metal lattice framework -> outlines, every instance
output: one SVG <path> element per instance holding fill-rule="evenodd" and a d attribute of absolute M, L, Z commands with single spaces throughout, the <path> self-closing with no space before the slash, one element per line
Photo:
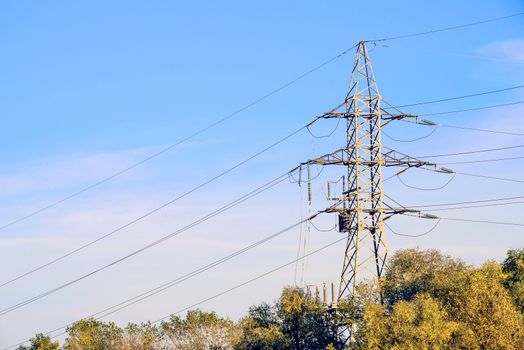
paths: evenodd
<path fill-rule="evenodd" d="M 392 206 L 385 203 L 382 185 L 383 178 L 382 173 L 383 167 L 402 167 L 401 172 L 411 167 L 435 166 L 433 164 L 422 161 L 383 146 L 381 140 L 381 129 L 391 121 L 414 116 L 403 114 L 392 114 L 381 108 L 381 98 L 374 75 L 365 42 L 360 42 L 358 45 L 349 88 L 345 101 L 335 109 L 316 118 L 325 119 L 341 118 L 346 120 L 346 137 L 345 146 L 329 154 L 301 163 L 308 166 L 313 165 L 326 166 L 335 165 L 347 167 L 346 173 L 343 177 L 341 196 L 331 196 L 328 189 L 328 199 L 334 203 L 323 211 L 337 213 L 339 217 L 339 231 L 346 233 L 347 237 L 337 301 L 352 299 L 356 291 L 356 287 L 365 271 L 376 277 L 380 277 L 383 272 L 388 254 L 384 230 L 384 221 L 393 215 L 414 211 L 401 206 Z"/>

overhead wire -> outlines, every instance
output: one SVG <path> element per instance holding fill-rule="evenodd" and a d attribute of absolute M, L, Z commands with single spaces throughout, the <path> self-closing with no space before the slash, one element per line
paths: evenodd
<path fill-rule="evenodd" d="M 518 101 L 516 102 L 512 102 L 508 103 L 491 105 L 479 107 L 455 110 L 445 111 L 434 112 L 418 114 L 416 115 L 420 117 L 431 116 L 443 115 L 461 113 L 465 112 L 482 110 L 491 109 L 510 106 L 522 104 L 524 104 L 524 101 Z"/>
<path fill-rule="evenodd" d="M 336 55 L 324 61 L 293 79 L 285 83 L 247 104 L 189 135 L 174 143 L 167 146 L 132 164 L 120 170 L 58 200 L 20 217 L 10 221 L 0 226 L 0 231 L 30 218 L 54 207 L 82 194 L 115 178 L 175 148 L 193 138 L 203 133 L 243 112 L 265 100 L 299 81 L 324 67 L 345 55 L 359 45 L 356 44 L 342 51 Z"/>
<path fill-rule="evenodd" d="M 385 131 L 381 131 L 381 134 L 394 141 L 399 142 L 405 142 L 403 143 L 410 142 L 414 142 L 422 140 L 428 138 L 434 134 L 438 128 L 436 127 L 434 127 L 429 133 L 423 136 L 417 138 L 411 139 L 401 139 L 395 138 L 390 135 L 386 132 Z"/>
<path fill-rule="evenodd" d="M 435 208 L 437 209 L 427 208 L 421 209 L 421 210 L 430 212 L 439 211 L 459 210 L 476 208 L 491 207 L 505 206 L 509 205 L 522 204 L 524 203 L 524 201 L 518 201 L 514 202 L 508 202 L 492 204 L 473 205 L 469 206 L 461 206 L 442 208 Z"/>
<path fill-rule="evenodd" d="M 463 172 L 458 171 L 454 171 L 456 174 L 473 177 L 483 178 L 496 180 L 509 182 L 524 183 L 524 180 L 501 177 L 493 176 L 478 174 Z"/>
<path fill-rule="evenodd" d="M 418 208 L 425 207 L 423 208 L 434 207 L 438 207 L 447 206 L 458 205 L 469 204 L 484 203 L 501 201 L 505 201 L 519 199 L 524 199 L 524 195 L 521 196 L 503 197 L 500 198 L 486 199 L 467 201 L 456 202 L 452 202 L 433 204 L 422 204 L 410 206 L 408 207 L 413 208 Z"/>
<path fill-rule="evenodd" d="M 505 161 L 521 159 L 524 159 L 524 156 L 519 156 L 515 157 L 498 158 L 490 159 L 486 159 L 467 161 L 447 162 L 442 163 L 440 162 L 437 164 L 442 165 L 451 165 L 464 164 L 483 163 L 490 162 Z"/>
<path fill-rule="evenodd" d="M 457 96 L 432 100 L 428 100 L 407 104 L 397 105 L 396 108 L 400 108 L 417 106 L 424 105 L 432 104 L 457 100 L 481 96 L 503 92 L 524 88 L 524 84 L 505 88 L 475 93 Z M 387 107 L 384 109 L 392 109 Z"/>
<path fill-rule="evenodd" d="M 221 172 L 191 189 L 136 218 L 103 235 L 70 251 L 32 269 L 0 284 L 0 288 L 12 283 L 22 278 L 32 274 L 58 262 L 104 239 L 109 237 L 118 232 L 146 218 L 163 209 L 198 190 L 222 177 L 262 154 L 282 143 L 302 131 L 307 126 L 303 126 L 268 146 L 257 152 L 231 167 Z"/>
<path fill-rule="evenodd" d="M 461 155 L 482 153 L 499 151 L 511 149 L 524 148 L 524 144 L 520 144 L 518 145 L 500 147 L 488 149 L 484 149 L 468 151 L 458 152 L 453 153 L 435 154 L 419 156 L 415 157 L 417 158 L 431 158 L 444 157 Z"/>
<path fill-rule="evenodd" d="M 176 315 L 210 301 L 256 281 L 260 279 L 292 265 L 301 260 L 309 257 L 335 245 L 347 239 L 343 237 L 341 238 L 314 250 L 301 257 L 298 257 L 286 263 L 248 280 L 242 283 L 236 285 L 221 292 L 184 308 L 180 310 L 176 311 L 165 317 L 161 318 L 151 323 L 154 324 L 159 323 L 166 319 L 172 315 Z M 99 320 L 134 304 L 125 304 L 120 308 L 113 310 L 98 317 L 95 319 Z M 75 323 L 73 322 L 66 325 L 44 333 L 44 335 L 49 336 L 58 331 L 68 327 Z M 22 345 L 30 339 L 26 340 L 2 349 L 3 350 L 9 350 Z M 53 339 L 66 334 L 66 331 L 52 336 Z M 98 315 L 104 312 L 103 310 L 95 314 Z M 114 306 L 106 309 L 114 309 Z M 135 299 L 137 297 L 129 299 Z M 85 318 L 92 317 L 89 316 Z M 144 300 L 142 299 L 138 301 Z"/>
<path fill-rule="evenodd" d="M 430 219 L 436 219 L 452 221 L 469 222 L 473 223 L 490 224 L 500 225 L 515 226 L 524 226 L 524 223 L 504 222 L 500 221 L 478 220 L 474 219 L 458 218 L 443 217 L 439 216 L 435 216 L 435 217 Z M 420 219 L 420 216 L 407 213 L 405 213 L 401 215 L 403 215 L 415 217 L 419 217 Z"/>
<path fill-rule="evenodd" d="M 169 145 L 131 165 L 120 170 L 58 200 L 0 226 L 0 231 L 39 214 L 111 180 L 163 154 L 185 142 L 228 120 L 274 95 L 345 55 L 359 45 L 357 43 L 334 56 L 320 63 L 304 73 L 274 89 L 240 108 L 191 134 L 175 143 Z M 523 12 L 455 26 L 441 28 L 433 30 L 377 39 L 365 40 L 368 42 L 379 42 L 426 35 L 469 27 L 507 19 L 523 15 Z M 399 106 L 404 107 L 417 105 L 447 101 L 462 98 L 477 96 L 489 93 L 495 93 L 523 87 L 521 86 L 503 89 L 477 94 L 438 100 L 439 101 L 428 101 L 414 104 Z"/>
<path fill-rule="evenodd" d="M 406 187 L 413 189 L 424 191 L 434 191 L 443 189 L 449 185 L 455 178 L 456 177 L 456 173 L 453 173 L 449 180 L 443 185 L 438 187 L 432 188 L 425 188 L 413 186 L 408 184 L 403 180 L 399 174 L 396 175 L 398 179 L 401 183 L 403 185 Z"/>
<path fill-rule="evenodd" d="M 434 129 L 426 136 L 422 138 L 430 137 L 436 130 L 436 129 L 441 127 L 448 128 L 460 129 L 464 130 L 484 132 L 498 134 L 502 134 L 514 136 L 524 136 L 524 133 L 514 132 L 513 131 L 497 130 L 481 128 L 466 127 L 466 126 L 448 124 L 436 123 L 432 121 L 422 120 L 424 121 L 399 120 L 406 123 L 414 124 L 431 127 Z M 407 142 L 411 142 L 409 141 L 396 140 L 394 141 Z M 419 139 L 415 139 L 416 142 Z"/>
<path fill-rule="evenodd" d="M 0 310 L 0 316 L 1 316 L 29 304 L 41 299 L 58 291 L 68 287 L 115 265 L 149 249 L 174 237 L 216 216 L 253 197 L 282 182 L 287 179 L 287 173 L 263 185 L 245 195 L 240 197 L 233 201 L 216 210 L 211 212 L 207 215 L 193 222 L 138 249 L 120 258 L 102 266 L 83 275 L 49 290 L 11 306 Z"/>
<path fill-rule="evenodd" d="M 425 236 L 429 234 L 434 231 L 441 221 L 442 220 L 438 220 L 428 231 L 418 234 L 409 234 L 401 233 L 393 229 L 388 225 L 386 221 L 384 221 L 384 225 L 395 235 L 415 238 Z"/>
<path fill-rule="evenodd" d="M 319 214 L 315 214 L 299 222 L 253 243 L 247 246 L 212 262 L 206 265 L 192 271 L 139 294 L 85 317 L 82 319 L 87 319 L 92 318 L 101 319 L 160 293 L 161 292 L 180 284 L 214 268 L 244 253 L 280 236 L 298 226 L 309 220 L 313 220 Z M 58 331 L 66 328 L 74 324 L 74 321 L 65 325 L 46 332 L 44 335 L 50 335 Z M 21 345 L 23 343 L 20 343 L 15 346 Z"/>
<path fill-rule="evenodd" d="M 479 21 L 472 22 L 458 25 L 439 28 L 431 30 L 412 33 L 375 39 L 366 40 L 366 42 L 378 42 L 389 41 L 420 36 L 423 36 L 437 33 L 470 27 L 508 19 L 524 15 L 524 12 L 520 12 L 504 16 L 495 17 Z"/>

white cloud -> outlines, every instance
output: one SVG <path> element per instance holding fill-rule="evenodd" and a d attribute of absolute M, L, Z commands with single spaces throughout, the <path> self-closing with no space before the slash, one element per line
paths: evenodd
<path fill-rule="evenodd" d="M 479 53 L 487 57 L 495 59 L 500 59 L 507 62 L 521 63 L 524 62 L 524 39 L 511 39 L 513 40 L 508 40 L 492 43 L 485 46 L 480 49 Z"/>

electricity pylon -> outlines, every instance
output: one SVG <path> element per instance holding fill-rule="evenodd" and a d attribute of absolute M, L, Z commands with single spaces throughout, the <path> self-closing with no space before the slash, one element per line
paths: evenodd
<path fill-rule="evenodd" d="M 355 296 L 357 284 L 361 281 L 364 270 L 371 268 L 372 277 L 380 278 L 383 273 L 388 253 L 384 228 L 384 221 L 393 215 L 417 211 L 408 209 L 397 204 L 393 206 L 385 202 L 382 184 L 383 180 L 383 167 L 401 167 L 399 174 L 408 168 L 430 166 L 439 171 L 433 164 L 419 160 L 383 146 L 381 139 L 381 129 L 391 121 L 415 116 L 404 114 L 393 114 L 381 107 L 381 98 L 365 42 L 359 42 L 357 49 L 349 89 L 343 104 L 331 111 L 317 117 L 317 119 L 344 119 L 346 127 L 346 139 L 343 147 L 333 152 L 303 163 L 308 166 L 315 165 L 324 166 L 337 165 L 345 168 L 341 186 L 341 191 L 337 189 L 338 196 L 332 194 L 332 185 L 340 182 L 328 181 L 328 199 L 333 204 L 323 211 L 337 213 L 339 231 L 347 234 L 343 263 L 338 291 L 337 304 L 342 300 L 351 300 Z"/>

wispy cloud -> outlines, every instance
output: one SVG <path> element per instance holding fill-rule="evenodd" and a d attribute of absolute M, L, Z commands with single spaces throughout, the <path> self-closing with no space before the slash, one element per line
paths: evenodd
<path fill-rule="evenodd" d="M 519 63 L 524 63 L 524 39 L 511 39 L 497 42 L 489 44 L 483 47 L 479 51 L 479 53 L 485 56 L 490 58 L 502 60 L 506 62 Z"/>

